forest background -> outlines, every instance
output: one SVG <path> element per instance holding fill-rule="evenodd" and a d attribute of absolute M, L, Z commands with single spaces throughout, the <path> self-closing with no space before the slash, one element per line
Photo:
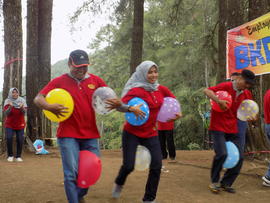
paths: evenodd
<path fill-rule="evenodd" d="M 202 92 L 203 88 L 214 85 L 225 80 L 226 50 L 226 31 L 269 12 L 270 0 L 241 0 L 237 1 L 229 0 L 198 0 L 194 1 L 186 0 L 140 0 L 143 4 L 143 31 L 141 60 L 153 60 L 159 67 L 159 83 L 166 86 L 175 94 L 181 105 L 183 118 L 175 122 L 175 143 L 177 149 L 208 149 L 211 145 L 211 140 L 208 135 L 207 128 L 209 124 L 210 109 L 209 101 Z M 123 88 L 132 71 L 130 71 L 130 64 L 132 60 L 132 33 L 134 29 L 133 19 L 136 12 L 136 0 L 120 0 L 111 5 L 114 10 L 107 25 L 101 28 L 93 41 L 86 42 L 93 51 L 89 54 L 91 66 L 88 71 L 101 77 L 120 96 Z M 34 21 L 29 21 L 28 30 L 26 77 L 22 77 L 21 82 L 22 95 L 26 95 L 30 105 L 28 116 L 29 121 L 27 132 L 32 141 L 38 138 L 54 137 L 56 124 L 44 124 L 44 118 L 39 122 L 33 121 L 33 114 L 42 117 L 40 110 L 30 108 L 36 108 L 31 103 L 33 96 L 46 84 L 43 80 L 35 85 L 35 74 L 42 74 L 47 80 L 68 72 L 67 59 L 61 60 L 46 69 L 34 62 L 34 57 L 30 58 L 35 52 L 29 39 L 34 39 L 33 31 L 29 24 Z M 118 112 L 114 112 L 105 116 L 96 116 L 101 133 L 101 148 L 106 149 L 117 149 L 121 147 L 121 133 L 124 120 L 124 115 Z M 261 111 L 260 116 L 255 129 L 250 128 L 249 133 L 255 139 L 249 139 L 249 150 L 263 150 L 269 148 L 263 130 L 263 119 Z M 76 27 L 76 23 L 82 13 L 93 12 L 106 12 L 107 0 L 85 0 L 81 7 L 74 14 L 70 19 L 71 25 Z M 269 86 L 266 81 L 270 81 L 268 75 L 257 77 L 257 85 L 253 90 L 257 102 L 262 107 L 261 97 Z M 4 85 L 3 98 L 7 96 L 7 91 L 12 84 L 8 78 L 15 77 L 6 69 L 5 77 L 6 85 Z M 28 13 L 32 7 L 38 1 L 28 0 Z M 42 124 L 49 126 L 47 130 L 38 130 Z M 32 10 L 31 14 L 26 17 L 31 20 L 36 11 Z M 3 135 L 0 141 L 4 142 Z M 5 1 L 1 2 L 5 6 Z M 5 47 L 9 44 L 5 42 Z M 254 134 L 256 134 L 256 142 Z"/>

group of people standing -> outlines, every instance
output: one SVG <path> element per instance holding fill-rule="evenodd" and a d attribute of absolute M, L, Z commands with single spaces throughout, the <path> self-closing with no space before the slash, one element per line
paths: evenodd
<path fill-rule="evenodd" d="M 173 138 L 173 122 L 182 116 L 180 112 L 172 119 L 168 123 L 157 122 L 157 115 L 165 97 L 175 97 L 167 87 L 163 86 L 158 83 L 158 67 L 153 61 L 145 61 L 137 66 L 136 70 L 129 79 L 122 91 L 121 100 L 117 98 L 107 100 L 110 109 L 115 109 L 120 112 L 132 112 L 138 117 L 143 117 L 144 113 L 139 106 L 130 106 L 126 104 L 134 97 L 142 98 L 148 105 L 150 110 L 148 121 L 140 126 L 134 126 L 125 121 L 122 134 L 122 142 L 123 162 L 115 179 L 112 192 L 113 198 L 119 198 L 125 183 L 128 176 L 134 169 L 136 150 L 138 145 L 143 145 L 149 149 L 151 156 L 151 160 L 148 177 L 142 202 L 145 203 L 155 203 L 162 165 L 162 160 L 169 156 L 170 161 L 175 161 L 176 153 Z M 107 86 L 105 82 L 98 76 L 88 73 L 89 60 L 88 55 L 84 50 L 75 50 L 70 53 L 68 62 L 69 72 L 51 80 L 39 93 L 34 99 L 34 103 L 39 107 L 49 111 L 58 116 L 63 116 L 69 109 L 59 104 L 50 104 L 46 102 L 45 98 L 49 91 L 56 88 L 61 88 L 67 90 L 71 95 L 74 101 L 74 109 L 70 118 L 60 123 L 57 132 L 58 143 L 61 153 L 64 176 L 64 185 L 67 198 L 70 203 L 85 202 L 84 197 L 88 193 L 88 188 L 81 188 L 77 186 L 77 182 L 79 153 L 82 150 L 88 150 L 100 156 L 98 139 L 100 138 L 96 123 L 95 113 L 92 107 L 92 96 L 95 90 L 100 87 Z M 237 108 L 244 99 L 252 99 L 252 94 L 246 89 L 254 84 L 255 75 L 252 71 L 244 70 L 233 81 L 221 83 L 216 86 L 205 89 L 204 92 L 208 97 L 217 102 L 224 112 L 218 112 L 212 111 L 211 116 L 210 132 L 213 136 L 215 155 L 211 171 L 211 183 L 209 187 L 212 192 L 219 192 L 222 188 L 228 192 L 236 192 L 231 186 L 240 172 L 243 160 L 244 140 L 247 124 L 237 120 L 236 115 Z M 8 146 L 8 161 L 13 161 L 12 143 L 9 141 L 15 131 L 17 134 L 18 147 L 16 159 L 22 162 L 21 155 L 23 131 L 26 122 L 22 119 L 18 122 L 12 122 L 11 118 L 19 115 L 23 118 L 27 108 L 25 101 L 19 96 L 18 89 L 12 88 L 5 103 L 4 110 L 7 116 L 5 124 L 7 134 Z M 238 148 L 240 152 L 240 160 L 234 168 L 227 170 L 223 178 L 220 181 L 220 174 L 222 167 L 227 155 L 225 142 L 231 140 Z M 222 90 L 227 91 L 232 97 L 232 105 L 230 109 L 227 109 L 226 101 L 218 99 L 214 92 Z M 263 177 L 268 180 L 270 186 L 270 169 L 269 174 Z M 270 129 L 270 121 L 267 129 Z M 166 144 L 169 150 L 167 151 Z"/>

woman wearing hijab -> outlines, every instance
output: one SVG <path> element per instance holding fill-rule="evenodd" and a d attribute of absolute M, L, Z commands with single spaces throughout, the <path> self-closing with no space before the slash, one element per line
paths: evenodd
<path fill-rule="evenodd" d="M 27 106 L 25 99 L 19 96 L 19 92 L 17 88 L 14 87 L 9 90 L 8 98 L 5 100 L 4 104 L 5 124 L 4 122 L 7 141 L 7 150 L 8 156 L 7 161 L 11 162 L 14 160 L 12 147 L 13 145 L 13 138 L 14 132 L 16 135 L 17 148 L 16 155 L 16 161 L 21 162 L 23 161 L 21 157 L 22 149 L 23 145 L 24 137 L 25 119 L 24 118 L 26 112 Z"/>
<path fill-rule="evenodd" d="M 158 134 L 157 133 L 156 123 L 157 115 L 165 97 L 172 96 L 170 92 L 166 87 L 159 85 L 157 81 L 158 77 L 158 67 L 153 61 L 143 61 L 136 69 L 136 70 L 126 84 L 122 93 L 122 102 L 126 104 L 134 97 L 138 97 L 144 100 L 148 104 L 150 111 L 148 121 L 140 126 L 134 126 L 125 121 L 122 137 L 123 163 L 115 180 L 115 184 L 113 188 L 112 195 L 115 198 L 119 198 L 124 184 L 127 177 L 134 169 L 136 151 L 138 144 L 145 146 L 150 151 L 151 157 L 151 161 L 148 178 L 145 189 L 145 193 L 143 199 L 143 203 L 155 203 L 156 194 L 160 178 L 162 162 L 162 157 Z M 177 114 L 174 120 L 179 118 L 181 114 Z"/>

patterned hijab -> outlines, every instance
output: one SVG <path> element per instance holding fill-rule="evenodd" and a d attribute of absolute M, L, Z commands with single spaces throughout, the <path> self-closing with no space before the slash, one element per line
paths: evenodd
<path fill-rule="evenodd" d="M 14 91 L 15 89 L 18 93 L 19 95 L 19 92 L 17 88 L 13 87 L 14 88 L 10 88 L 8 95 L 8 98 L 5 100 L 4 105 L 4 106 L 9 104 L 11 102 L 13 104 L 14 108 L 20 108 L 20 104 L 23 104 L 25 108 L 26 106 L 27 108 L 27 105 L 25 99 L 19 96 L 17 97 L 19 98 L 15 99 L 12 96 L 13 89 Z"/>
<path fill-rule="evenodd" d="M 121 97 L 124 97 L 130 89 L 134 88 L 135 87 L 141 87 L 145 89 L 147 91 L 153 91 L 157 90 L 159 84 L 157 80 L 154 84 L 148 82 L 147 79 L 147 75 L 151 67 L 154 66 L 158 69 L 158 67 L 154 62 L 150 61 L 144 61 L 136 67 L 136 70 L 132 75 L 125 85 L 124 89 L 123 89 Z"/>

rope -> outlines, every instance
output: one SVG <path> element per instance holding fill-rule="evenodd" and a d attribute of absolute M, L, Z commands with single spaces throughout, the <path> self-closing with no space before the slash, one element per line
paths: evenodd
<path fill-rule="evenodd" d="M 12 59 L 8 61 L 5 63 L 3 68 L 7 66 L 8 65 L 9 65 L 14 62 L 16 61 L 20 61 L 24 59 L 22 58 L 15 58 L 13 59 Z"/>

